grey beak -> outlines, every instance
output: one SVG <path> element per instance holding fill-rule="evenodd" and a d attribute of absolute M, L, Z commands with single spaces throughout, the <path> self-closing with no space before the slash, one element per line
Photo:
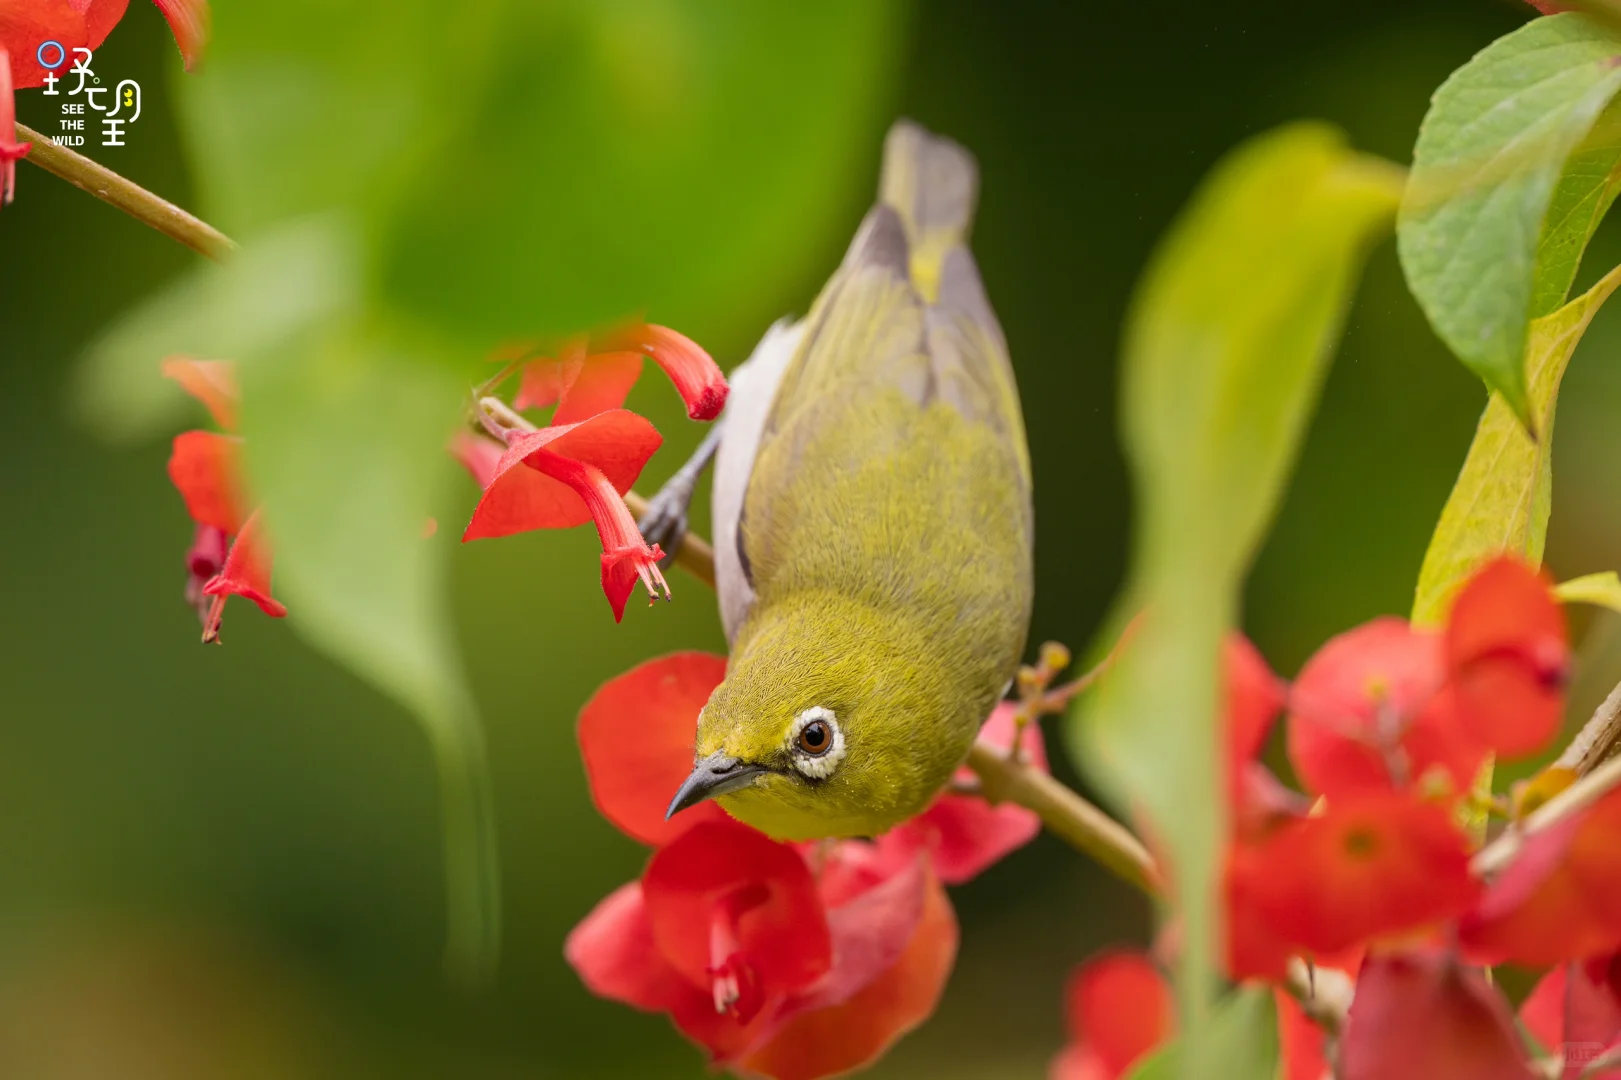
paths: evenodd
<path fill-rule="evenodd" d="M 722 752 L 718 751 L 698 761 L 671 801 L 666 816 L 667 820 L 678 812 L 713 797 L 746 787 L 767 770 L 763 767 L 744 763 Z"/>

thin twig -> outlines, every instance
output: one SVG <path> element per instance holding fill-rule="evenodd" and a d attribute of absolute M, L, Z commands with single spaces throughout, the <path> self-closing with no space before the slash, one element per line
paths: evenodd
<path fill-rule="evenodd" d="M 87 157 L 55 143 L 49 138 L 19 123 L 16 127 L 18 139 L 32 144 L 25 160 L 69 182 L 210 259 L 221 261 L 238 246 L 216 228 Z"/>
<path fill-rule="evenodd" d="M 1501 871 L 1518 853 L 1526 838 L 1548 828 L 1585 809 L 1621 785 L 1621 756 L 1610 759 L 1549 800 L 1526 818 L 1521 825 L 1506 832 L 1475 855 L 1471 866 L 1478 876 L 1487 877 Z"/>
<path fill-rule="evenodd" d="M 1569 769 L 1581 777 L 1590 773 L 1606 760 L 1613 756 L 1621 745 L 1621 684 L 1617 684 L 1556 761 L 1554 766 Z"/>

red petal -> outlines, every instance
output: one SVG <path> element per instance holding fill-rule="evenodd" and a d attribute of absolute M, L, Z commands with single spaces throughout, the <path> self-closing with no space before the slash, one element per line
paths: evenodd
<path fill-rule="evenodd" d="M 529 468 L 517 468 L 525 459 L 545 449 L 599 469 L 619 494 L 629 489 L 662 440 L 649 422 L 634 413 L 614 409 L 572 426 L 550 427 L 514 438 L 494 468 L 491 478 L 463 537 L 464 541 L 508 535 L 528 530 L 575 527 L 592 519 L 585 500 L 567 484 Z"/>
<path fill-rule="evenodd" d="M 1371 956 L 1362 969 L 1340 1049 L 1341 1080 L 1388 1080 L 1399 1077 L 1421 1077 L 1427 1080 L 1536 1080 L 1519 1047 L 1506 1003 L 1477 973 L 1438 953 Z"/>
<path fill-rule="evenodd" d="M 502 444 L 489 437 L 459 430 L 453 438 L 449 451 L 482 489 L 489 487 L 496 477 L 498 465 L 507 448 Z"/>
<path fill-rule="evenodd" d="M 631 882 L 612 893 L 569 933 L 564 946 L 564 956 L 593 994 L 646 1010 L 657 1011 L 669 1010 L 685 999 L 699 997 L 707 1007 L 708 999 L 689 984 L 662 958 L 654 943 L 640 882 Z"/>
<path fill-rule="evenodd" d="M 13 200 L 15 185 L 15 162 L 26 156 L 32 144 L 16 142 L 13 84 L 10 56 L 6 48 L 0 46 L 0 205 L 8 204 Z"/>
<path fill-rule="evenodd" d="M 657 545 L 649 547 L 625 504 L 609 479 L 593 466 L 542 449 L 529 454 L 524 461 L 527 465 L 567 485 L 585 501 L 603 547 L 601 559 L 601 581 L 603 590 L 610 603 L 616 622 L 620 621 L 629 596 L 637 581 L 641 581 L 648 591 L 650 604 L 662 592 L 667 600 L 670 592 L 657 563 L 664 555 Z"/>
<path fill-rule="evenodd" d="M 1281 981 L 1287 973 L 1287 964 L 1295 950 L 1279 937 L 1257 899 L 1257 893 L 1266 888 L 1266 878 L 1273 872 L 1270 865 L 1250 844 L 1229 844 L 1224 871 L 1225 929 L 1225 969 L 1233 980 L 1255 979 Z"/>
<path fill-rule="evenodd" d="M 914 857 L 892 865 L 881 879 L 856 895 L 844 897 L 833 907 L 825 884 L 820 890 L 824 903 L 829 904 L 828 918 L 833 948 L 833 965 L 827 976 L 810 991 L 789 1001 L 780 1015 L 784 1018 L 845 1003 L 901 961 L 923 918 L 929 892 L 941 888 L 926 859 Z M 843 850 L 837 857 L 846 860 L 857 857 L 863 848 L 871 859 L 879 857 L 868 845 L 853 841 L 838 845 Z"/>
<path fill-rule="evenodd" d="M 74 47 L 96 48 L 89 40 L 82 4 L 76 5 L 68 0 L 32 0 L 26 5 L 9 3 L 0 8 L 0 52 L 6 56 L 0 63 L 0 112 L 5 123 L 0 129 L 0 145 L 9 143 L 14 136 L 14 119 L 7 110 L 12 108 L 10 89 L 25 89 L 44 85 L 47 72 L 38 62 L 37 52 L 40 45 L 47 40 L 55 40 L 64 47 L 65 59 L 55 70 L 60 79 L 71 66 Z"/>
<path fill-rule="evenodd" d="M 1459 915 L 1474 901 L 1480 889 L 1469 868 L 1470 844 L 1446 810 L 1400 794 L 1362 796 L 1330 805 L 1325 814 L 1286 825 L 1256 847 L 1256 855 L 1267 871 L 1249 882 L 1256 905 L 1279 937 L 1302 949 L 1318 953 L 1335 953 L 1377 937 L 1415 929 Z"/>
<path fill-rule="evenodd" d="M 1476 907 L 1459 924 L 1459 939 L 1473 957 L 1493 963 L 1511 959 L 1530 965 L 1547 965 L 1621 949 L 1621 906 L 1615 899 L 1621 892 L 1621 808 L 1621 790 L 1613 791 L 1584 812 L 1527 835 L 1515 858 L 1491 885 Z"/>
<path fill-rule="evenodd" d="M 228 431 L 234 431 L 237 423 L 237 411 L 240 395 L 233 364 L 228 361 L 208 361 L 179 357 L 171 357 L 163 362 L 161 370 L 163 375 L 178 382 L 185 391 L 204 404 L 220 427 Z"/>
<path fill-rule="evenodd" d="M 1617 957 L 1601 956 L 1569 965 L 1564 1013 L 1563 1050 L 1566 1063 L 1564 1075 L 1567 1080 L 1610 1078 L 1621 1075 L 1621 1070 L 1607 1070 L 1598 1074 L 1587 1074 L 1586 1066 L 1617 1044 L 1621 1031 L 1621 1004 L 1612 985 L 1613 968 Z"/>
<path fill-rule="evenodd" d="M 698 714 L 725 674 L 725 658 L 699 652 L 684 652 L 650 660 L 604 684 L 583 707 L 578 721 L 578 737 L 593 800 L 601 814 L 632 838 L 651 845 L 662 845 L 701 821 L 726 819 L 724 812 L 712 801 L 701 803 L 666 821 L 664 816 L 671 797 L 691 770 Z"/>
<path fill-rule="evenodd" d="M 1288 756 L 1303 784 L 1316 794 L 1332 796 L 1391 789 L 1393 782 L 1416 779 L 1434 765 L 1444 768 L 1460 788 L 1466 788 L 1484 756 L 1485 749 L 1460 745 L 1425 728 L 1446 718 L 1425 710 L 1443 682 L 1440 643 L 1437 636 L 1412 629 L 1405 620 L 1384 616 L 1333 638 L 1304 666 L 1291 691 Z"/>
<path fill-rule="evenodd" d="M 826 915 L 808 867 L 794 848 L 776 842 L 742 824 L 728 819 L 697 823 L 653 855 L 642 882 L 658 951 L 694 986 L 708 987 L 711 964 L 710 933 L 715 907 L 742 892 L 754 901 L 737 915 L 736 936 L 747 961 L 757 973 L 767 998 L 804 989 L 827 973 L 832 964 L 832 944 Z"/>
<path fill-rule="evenodd" d="M 271 596 L 272 559 L 268 546 L 260 535 L 260 514 L 256 511 L 244 525 L 232 546 L 221 572 L 204 587 L 203 593 L 214 598 L 205 621 L 203 640 L 208 643 L 217 640 L 225 602 L 229 596 L 240 595 L 252 601 L 267 615 L 274 618 L 284 617 L 287 613 L 286 607 Z"/>
<path fill-rule="evenodd" d="M 1549 970 L 1537 983 L 1522 1003 L 1518 1015 L 1519 1021 L 1547 1053 L 1558 1053 L 1564 1042 L 1564 1011 L 1566 984 L 1566 967 L 1562 965 Z"/>
<path fill-rule="evenodd" d="M 237 437 L 202 431 L 188 431 L 175 436 L 168 466 L 169 477 L 181 494 L 194 521 L 213 526 L 233 535 L 241 530 L 243 518 L 240 484 L 240 441 Z"/>
<path fill-rule="evenodd" d="M 936 874 L 947 884 L 960 884 L 972 879 L 1011 852 L 1030 842 L 1041 831 L 1040 817 L 1031 810 L 1011 804 L 992 805 L 978 796 L 943 794 L 926 811 L 888 833 L 880 842 L 898 849 L 930 851 Z M 995 708 L 978 736 L 978 741 L 1005 753 L 1013 745 L 1017 705 L 1006 701 Z M 1038 724 L 1028 724 L 1024 731 L 1022 749 L 1026 763 L 1046 772 L 1047 760 Z M 957 774 L 959 780 L 972 781 L 972 771 L 964 769 Z"/>
<path fill-rule="evenodd" d="M 694 342 L 675 331 L 662 326 L 643 324 L 616 336 L 615 344 L 639 350 L 652 358 L 672 381 L 686 404 L 689 417 L 696 420 L 712 420 L 720 414 L 727 398 L 728 388 L 725 378 L 709 354 Z"/>
<path fill-rule="evenodd" d="M 1284 990 L 1275 990 L 1274 994 L 1278 1015 L 1279 1056 L 1282 1065 L 1281 1080 L 1332 1080 L 1325 1053 L 1325 1035 L 1321 1028 L 1306 1015 L 1298 1002 Z"/>
<path fill-rule="evenodd" d="M 540 358 L 526 365 L 520 390 L 514 401 L 514 408 L 525 409 L 559 405 L 550 422 L 555 426 L 579 422 L 599 413 L 620 408 L 639 377 L 643 366 L 642 354 L 638 352 L 613 352 L 586 356 L 582 346 L 576 346 L 577 352 L 566 352 L 561 359 Z"/>
<path fill-rule="evenodd" d="M 153 0 L 169 24 L 183 57 L 186 70 L 193 71 L 200 59 L 208 38 L 210 19 L 208 0 Z"/>
<path fill-rule="evenodd" d="M 1225 677 L 1225 714 L 1227 726 L 1227 741 L 1232 773 L 1236 774 L 1258 755 L 1274 720 L 1284 704 L 1287 689 L 1284 683 L 1273 673 L 1256 647 L 1241 633 L 1231 632 L 1225 640 L 1223 658 Z"/>
<path fill-rule="evenodd" d="M 1048 1080 L 1118 1080 L 1089 1046 L 1070 1044 L 1063 1048 L 1049 1066 Z"/>
<path fill-rule="evenodd" d="M 935 1010 L 954 963 L 959 930 L 950 904 L 940 884 L 929 876 L 920 917 L 905 951 L 886 972 L 841 1004 L 798 1015 L 743 1061 L 744 1068 L 778 1080 L 810 1080 L 860 1069 L 879 1058 L 901 1036 L 923 1023 Z"/>
<path fill-rule="evenodd" d="M 1066 986 L 1066 1027 L 1072 1039 L 1085 1042 L 1104 1064 L 1110 1076 L 1124 1076 L 1131 1067 L 1170 1038 L 1175 1028 L 1171 992 L 1160 972 L 1146 955 L 1133 951 L 1120 950 L 1101 953 L 1075 969 Z"/>
<path fill-rule="evenodd" d="M 1570 666 L 1563 614 L 1540 574 L 1517 559 L 1503 557 L 1488 564 L 1467 583 L 1452 607 L 1446 631 L 1446 664 L 1463 725 L 1476 739 L 1505 757 L 1523 756 L 1537 751 L 1557 732 L 1564 705 L 1563 686 Z"/>

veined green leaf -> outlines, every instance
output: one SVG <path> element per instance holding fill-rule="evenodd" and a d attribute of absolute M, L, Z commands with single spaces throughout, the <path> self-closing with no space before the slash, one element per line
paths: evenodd
<path fill-rule="evenodd" d="M 1128 319 L 1123 360 L 1123 422 L 1140 514 L 1127 602 L 1143 606 L 1144 619 L 1114 669 L 1076 714 L 1071 744 L 1078 763 L 1123 805 L 1147 815 L 1171 862 L 1185 942 L 1177 987 L 1188 1074 L 1213 1075 L 1205 1027 L 1212 992 L 1217 854 L 1224 827 L 1217 763 L 1218 654 L 1222 635 L 1234 623 L 1241 583 L 1276 507 L 1327 366 L 1365 253 L 1393 217 L 1401 190 L 1401 171 L 1385 161 L 1356 154 L 1328 127 L 1307 124 L 1284 128 L 1242 146 L 1219 165 L 1161 244 L 1140 284 Z"/>
<path fill-rule="evenodd" d="M 1399 253 L 1409 284 L 1439 336 L 1530 426 L 1532 421 L 1523 362 L 1528 325 L 1539 305 L 1556 306 L 1569 285 L 1590 228 L 1580 207 L 1606 195 L 1592 193 L 1583 162 L 1567 188 L 1559 183 L 1567 163 L 1621 85 L 1621 42 L 1578 14 L 1539 18 L 1493 43 L 1455 72 L 1437 91 L 1418 135 L 1411 178 L 1398 221 Z M 1540 251 L 1545 221 L 1553 221 L 1555 234 Z M 1560 196 L 1557 221 L 1548 214 L 1558 188 Z"/>
<path fill-rule="evenodd" d="M 1515 552 L 1535 564 L 1541 561 L 1550 511 L 1552 490 L 1551 451 L 1559 386 L 1571 355 L 1594 315 L 1621 282 L 1620 266 L 1583 294 L 1557 311 L 1532 323 L 1527 346 L 1528 399 L 1537 440 L 1533 440 L 1500 395 L 1491 395 L 1465 461 L 1427 549 L 1418 580 L 1412 616 L 1415 625 L 1434 626 L 1442 622 L 1456 591 L 1478 564 L 1501 552 Z"/>
<path fill-rule="evenodd" d="M 1559 584 L 1554 589 L 1555 596 L 1563 603 L 1584 603 L 1608 608 L 1621 613 L 1621 576 L 1615 571 L 1605 571 L 1575 578 Z"/>
<path fill-rule="evenodd" d="M 1581 145 L 1572 153 L 1551 198 L 1537 252 L 1530 315 L 1535 319 L 1555 311 L 1565 302 L 1580 265 L 1587 244 L 1621 189 L 1621 100 L 1612 101 Z"/>
<path fill-rule="evenodd" d="M 1247 987 L 1234 992 L 1217 1006 L 1212 1017 L 1208 1054 L 1212 1074 L 1226 1080 L 1276 1080 L 1279 1067 L 1279 1043 L 1276 1012 L 1271 992 L 1263 987 Z M 1182 1068 L 1182 1040 L 1170 1043 L 1139 1064 L 1129 1075 L 1129 1080 L 1171 1080 L 1185 1074 Z"/>

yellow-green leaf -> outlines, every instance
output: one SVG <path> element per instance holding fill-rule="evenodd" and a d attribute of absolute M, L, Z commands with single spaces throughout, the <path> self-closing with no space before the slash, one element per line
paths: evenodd
<path fill-rule="evenodd" d="M 1607 571 L 1582 576 L 1559 584 L 1554 590 L 1555 596 L 1563 603 L 1582 603 L 1609 608 L 1621 613 L 1621 576 L 1615 571 Z"/>
<path fill-rule="evenodd" d="M 1457 589 L 1479 564 L 1498 553 L 1513 552 L 1536 564 L 1541 562 L 1551 506 L 1551 450 L 1559 385 L 1571 355 L 1595 313 L 1621 282 L 1620 266 L 1585 293 L 1553 313 L 1533 322 L 1528 336 L 1526 362 L 1528 396 L 1538 440 L 1530 438 L 1502 397 L 1493 393 L 1479 422 L 1473 443 L 1427 549 L 1418 581 L 1412 615 L 1415 624 L 1431 626 L 1441 623 Z"/>
<path fill-rule="evenodd" d="M 1214 903 L 1224 811 L 1218 777 L 1218 660 L 1221 637 L 1234 622 L 1241 583 L 1275 510 L 1331 356 L 1365 251 L 1390 226 L 1401 191 L 1402 172 L 1387 162 L 1354 153 L 1333 128 L 1301 123 L 1246 143 L 1220 164 L 1161 243 L 1134 298 L 1124 341 L 1122 416 L 1140 514 L 1131 580 L 1122 604 L 1148 612 L 1113 671 L 1074 719 L 1071 744 L 1081 765 L 1122 805 L 1147 815 L 1171 865 L 1184 944 L 1178 978 L 1184 1075 L 1224 1075 L 1210 1055 L 1209 1010 L 1214 990 Z"/>

